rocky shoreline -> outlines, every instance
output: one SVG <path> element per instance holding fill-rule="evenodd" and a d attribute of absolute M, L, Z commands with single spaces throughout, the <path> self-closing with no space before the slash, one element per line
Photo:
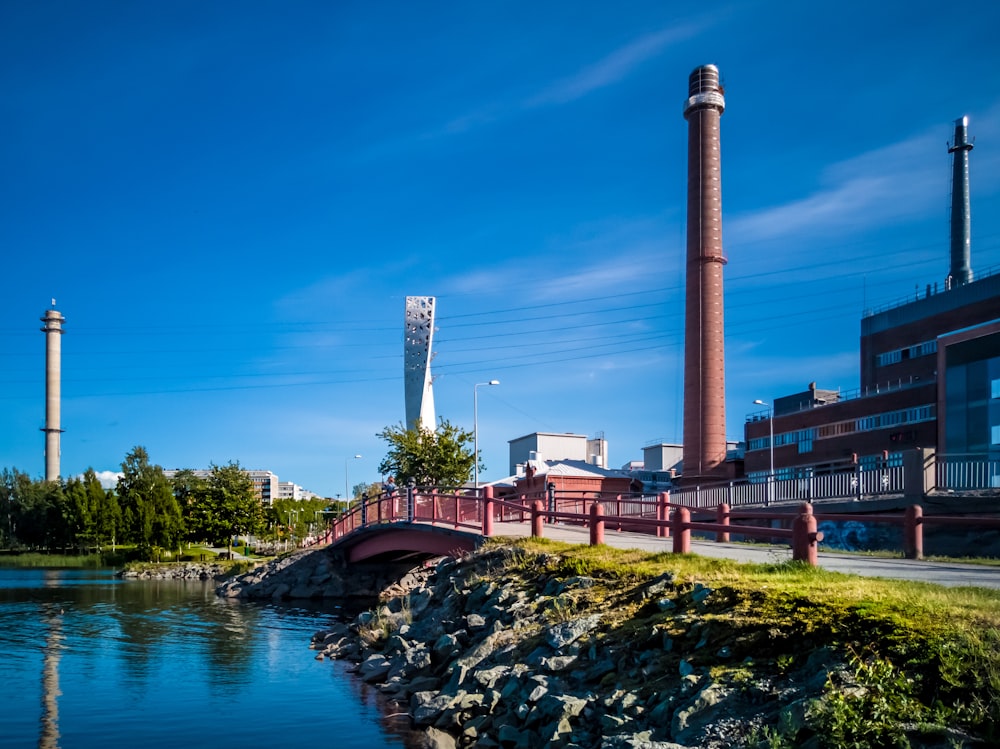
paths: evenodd
<path fill-rule="evenodd" d="M 350 586 L 342 579 L 343 563 L 323 550 L 299 553 L 221 585 L 220 595 L 272 599 L 341 596 L 345 591 L 378 598 L 373 609 L 315 634 L 312 643 L 317 659 L 345 659 L 359 678 L 376 687 L 388 702 L 388 714 L 407 716 L 416 732 L 415 745 L 435 748 L 533 749 L 540 746 L 571 749 L 658 749 L 835 746 L 821 733 L 834 708 L 857 695 L 864 710 L 869 690 L 846 651 L 829 637 L 805 631 L 796 620 L 768 626 L 741 614 L 746 604 L 730 592 L 680 580 L 669 572 L 650 579 L 587 574 L 575 561 L 514 546 L 489 546 L 466 557 L 408 571 L 350 567 Z M 964 733 L 941 726 L 914 723 L 897 728 L 913 747 L 940 749 L 980 745 Z"/>
<path fill-rule="evenodd" d="M 176 564 L 162 564 L 128 567 L 118 572 L 117 576 L 124 579 L 155 580 L 213 580 L 220 581 L 230 574 L 231 566 L 226 564 L 206 563 L 178 563 Z"/>
<path fill-rule="evenodd" d="M 778 680 L 747 678 L 742 686 L 713 675 L 713 664 L 733 664 L 735 656 L 726 646 L 714 646 L 711 630 L 696 621 L 709 611 L 713 591 L 705 587 L 677 586 L 669 574 L 627 589 L 588 577 L 544 574 L 552 560 L 527 561 L 508 549 L 497 549 L 460 561 L 444 560 L 432 570 L 411 574 L 414 585 L 387 597 L 379 608 L 316 634 L 312 643 L 320 658 L 344 658 L 354 663 L 358 677 L 380 689 L 423 733 L 423 745 L 437 749 L 460 747 L 531 749 L 541 746 L 664 749 L 749 746 L 783 715 L 802 721 L 807 699 L 822 694 L 827 672 L 812 662 Z M 647 628 L 621 617 L 624 599 L 658 621 Z M 500 573 L 512 566 L 539 564 L 538 574 Z M 665 626 L 664 611 L 678 628 Z"/>

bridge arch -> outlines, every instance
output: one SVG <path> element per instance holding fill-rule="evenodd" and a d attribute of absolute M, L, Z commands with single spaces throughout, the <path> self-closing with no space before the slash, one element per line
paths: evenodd
<path fill-rule="evenodd" d="M 382 523 L 363 527 L 332 543 L 329 548 L 341 552 L 349 563 L 376 559 L 388 561 L 416 560 L 441 556 L 453 556 L 458 553 L 472 551 L 482 545 L 484 538 L 480 534 L 420 524 Z"/>

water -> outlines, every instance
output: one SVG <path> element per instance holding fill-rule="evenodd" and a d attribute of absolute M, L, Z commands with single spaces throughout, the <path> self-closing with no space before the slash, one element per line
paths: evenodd
<path fill-rule="evenodd" d="M 313 746 L 336 744 L 340 749 L 404 747 L 403 728 L 383 718 L 371 689 L 345 672 L 343 664 L 316 660 L 308 645 L 312 634 L 332 621 L 334 608 L 251 604 L 216 597 L 213 584 L 190 581 L 120 581 L 108 570 L 0 569 L 0 748 L 86 749 L 111 746 L 173 749 L 198 747 Z"/>

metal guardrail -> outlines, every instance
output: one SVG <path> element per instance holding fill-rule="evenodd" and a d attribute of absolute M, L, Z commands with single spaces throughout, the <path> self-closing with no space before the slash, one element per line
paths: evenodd
<path fill-rule="evenodd" d="M 974 491 L 1000 488 L 1000 458 L 991 458 L 980 455 L 942 455 L 935 458 L 935 482 L 938 489 L 948 491 Z"/>
<path fill-rule="evenodd" d="M 807 502 L 832 499 L 857 499 L 887 495 L 898 495 L 904 492 L 904 467 L 892 465 L 866 469 L 859 464 L 848 470 L 795 478 L 758 481 L 740 480 L 715 485 L 671 489 L 671 502 L 694 508 L 711 508 L 724 503 L 732 507 L 767 506 L 773 503 L 794 502 Z"/>

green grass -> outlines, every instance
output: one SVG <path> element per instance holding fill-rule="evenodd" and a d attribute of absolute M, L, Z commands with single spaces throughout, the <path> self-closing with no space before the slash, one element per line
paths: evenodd
<path fill-rule="evenodd" d="M 122 558 L 120 554 L 110 554 L 66 555 L 25 552 L 27 553 L 7 554 L 0 555 L 0 567 L 35 568 L 91 568 L 112 567 L 119 563 Z"/>

